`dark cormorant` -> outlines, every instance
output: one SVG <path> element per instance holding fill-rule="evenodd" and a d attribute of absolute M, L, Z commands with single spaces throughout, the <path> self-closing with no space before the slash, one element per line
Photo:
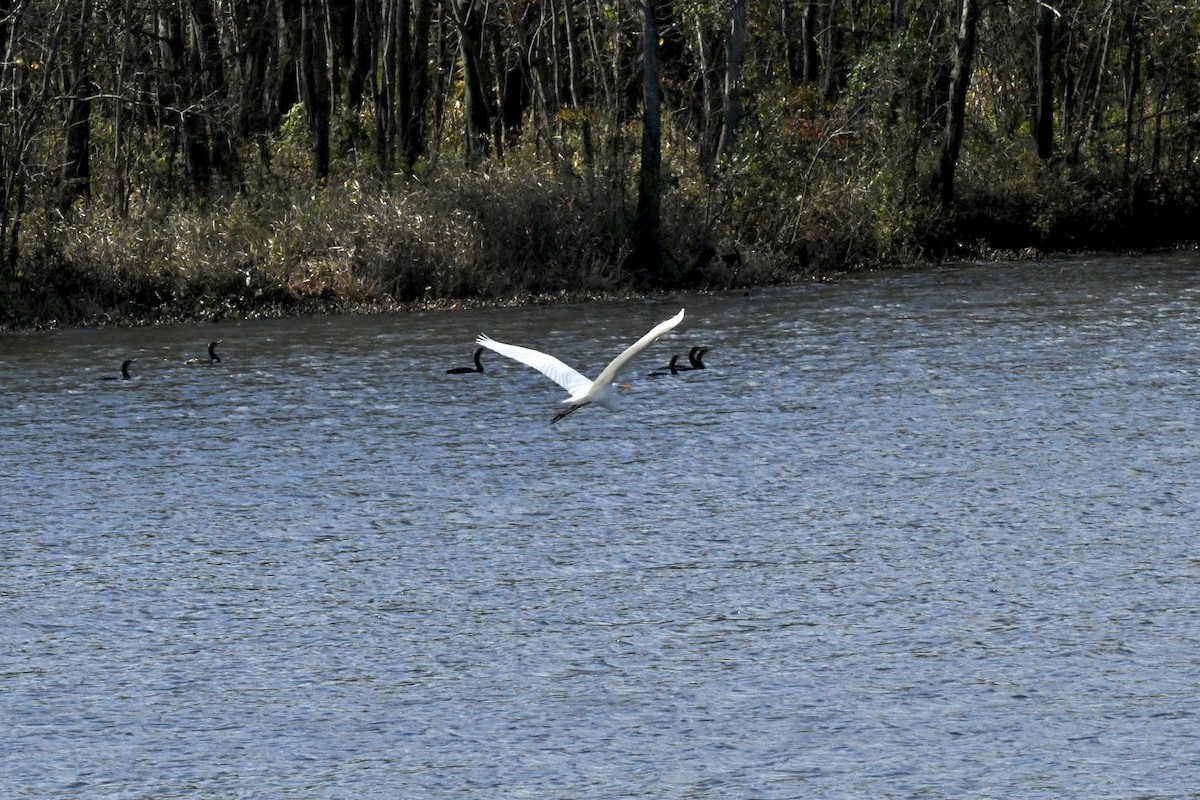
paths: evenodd
<path fill-rule="evenodd" d="M 132 377 L 129 370 L 130 365 L 138 359 L 125 359 L 121 366 L 121 374 L 119 378 L 116 376 L 104 376 L 102 380 L 130 380 Z"/>
<path fill-rule="evenodd" d="M 710 347 L 701 347 L 697 346 L 690 349 L 688 356 L 690 366 L 678 368 L 682 371 L 705 369 L 706 367 L 702 360 L 703 355 L 709 351 Z"/>
<path fill-rule="evenodd" d="M 208 358 L 194 358 L 185 360 L 184 364 L 191 365 L 207 365 L 221 363 L 221 360 L 215 351 L 216 346 L 221 343 L 222 339 L 208 343 Z"/>
<path fill-rule="evenodd" d="M 670 371 L 655 371 L 648 374 L 649 377 L 655 377 L 667 375 L 677 375 L 680 368 L 677 365 L 677 361 L 681 357 L 677 354 L 672 356 L 667 368 Z"/>
<path fill-rule="evenodd" d="M 446 370 L 447 374 L 459 374 L 484 373 L 485 371 L 481 361 L 481 356 L 485 349 L 481 347 L 474 352 L 474 367 L 458 367 Z"/>

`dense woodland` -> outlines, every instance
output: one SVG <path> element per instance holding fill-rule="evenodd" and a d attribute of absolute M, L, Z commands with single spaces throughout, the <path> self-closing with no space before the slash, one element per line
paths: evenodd
<path fill-rule="evenodd" d="M 1200 191 L 1200 7 L 1161 0 L 1042 2 L 983 0 L 324 0 L 0 0 L 0 325 L 224 316 L 278 310 L 599 294 L 660 288 L 734 286 L 955 255 L 1174 245 L 1193 237 Z"/>

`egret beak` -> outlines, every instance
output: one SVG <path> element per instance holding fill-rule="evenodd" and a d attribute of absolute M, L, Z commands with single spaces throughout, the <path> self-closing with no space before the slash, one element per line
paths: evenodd
<path fill-rule="evenodd" d="M 628 391 L 628 390 L 632 390 L 633 387 L 632 384 L 626 383 L 618 384 L 618 388 Z"/>

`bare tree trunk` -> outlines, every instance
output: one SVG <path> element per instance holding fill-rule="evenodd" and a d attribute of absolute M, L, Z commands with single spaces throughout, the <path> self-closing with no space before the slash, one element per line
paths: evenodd
<path fill-rule="evenodd" d="M 440 157 L 444 138 L 444 132 L 448 114 L 447 109 L 447 99 L 451 92 L 457 61 L 449 52 L 447 25 L 454 23 L 447 18 L 448 8 L 444 6 L 436 19 L 435 32 L 431 39 L 436 45 L 435 55 L 429 60 L 434 71 L 435 90 L 429 95 L 432 102 L 431 117 L 433 132 L 431 139 L 432 151 L 428 155 L 434 163 Z"/>
<path fill-rule="evenodd" d="M 494 38 L 495 67 L 501 82 L 499 93 L 500 100 L 499 119 L 501 126 L 498 138 L 498 154 L 500 145 L 511 146 L 520 139 L 524 127 L 525 115 L 531 103 L 530 78 L 528 20 L 527 15 L 532 14 L 535 8 L 532 4 L 524 4 L 520 14 L 510 21 L 509 33 L 511 37 L 508 48 L 502 43 L 499 28 L 495 29 Z"/>
<path fill-rule="evenodd" d="M 79 198 L 87 202 L 91 195 L 90 146 L 92 96 L 94 89 L 86 56 L 86 39 L 88 30 L 93 22 L 93 5 L 91 0 L 83 0 L 78 17 L 74 22 L 76 27 L 69 50 L 69 59 L 65 69 L 65 90 L 68 97 L 64 138 L 64 150 L 60 176 L 58 208 L 65 214 Z"/>
<path fill-rule="evenodd" d="M 299 65 L 301 93 L 312 138 L 314 172 L 318 180 L 323 182 L 328 178 L 331 160 L 331 134 L 332 102 L 329 95 L 328 58 L 325 14 L 327 10 L 322 0 L 301 0 L 301 33 Z"/>
<path fill-rule="evenodd" d="M 1099 37 L 1099 45 L 1075 82 L 1074 92 L 1076 96 L 1074 114 L 1064 114 L 1065 123 L 1075 125 L 1069 150 L 1071 164 L 1081 161 L 1083 148 L 1102 126 L 1105 107 L 1102 99 L 1106 82 L 1108 54 L 1112 39 L 1112 30 L 1116 8 L 1112 3 L 1104 8 L 1095 24 Z M 1086 97 L 1090 92 L 1091 98 Z"/>
<path fill-rule="evenodd" d="M 577 34 L 573 8 L 575 0 L 563 0 L 564 20 L 569 67 L 570 106 L 575 109 L 583 102 L 582 93 L 582 80 L 580 60 L 578 49 Z"/>
<path fill-rule="evenodd" d="M 696 25 L 696 42 L 701 91 L 701 113 L 699 153 L 699 164 L 702 175 L 711 183 L 715 175 L 717 165 L 733 143 L 741 116 L 740 71 L 745 38 L 747 0 L 735 0 L 732 8 L 728 34 L 722 48 L 722 37 L 698 19 Z M 724 70 L 722 78 L 718 79 L 717 54 L 724 50 Z"/>
<path fill-rule="evenodd" d="M 835 102 L 840 94 L 843 82 L 842 67 L 843 56 L 841 52 L 842 46 L 842 32 L 838 22 L 838 12 L 839 4 L 838 0 L 828 0 L 827 14 L 825 24 L 824 36 L 825 48 L 824 70 L 822 81 L 822 92 L 826 100 L 830 102 Z"/>
<path fill-rule="evenodd" d="M 633 258 L 635 269 L 645 275 L 649 282 L 661 282 L 663 266 L 660 238 L 661 196 L 661 96 L 659 76 L 658 46 L 659 36 L 652 0 L 640 0 L 642 23 L 642 57 L 643 123 L 636 225 L 636 243 Z"/>
<path fill-rule="evenodd" d="M 569 104 L 572 109 L 578 109 L 584 102 L 582 68 L 579 50 L 579 34 L 574 13 L 575 0 L 563 0 L 564 24 L 567 46 L 570 96 Z M 585 114 L 580 119 L 582 155 L 587 187 L 591 192 L 595 184 L 595 156 L 592 135 L 592 122 L 589 115 Z"/>
<path fill-rule="evenodd" d="M 459 37 L 465 95 L 465 155 L 470 160 L 490 152 L 491 114 L 486 94 L 482 55 L 483 20 L 481 11 L 477 8 L 475 0 L 452 0 Z"/>
<path fill-rule="evenodd" d="M 802 15 L 801 35 L 802 39 L 802 66 L 801 79 L 804 84 L 812 85 L 816 83 L 820 75 L 821 64 L 817 41 L 818 17 L 819 6 L 815 0 L 808 0 L 804 5 Z"/>
<path fill-rule="evenodd" d="M 114 104 L 113 117 L 113 192 L 112 199 L 114 215 L 120 219 L 126 218 L 129 212 L 130 184 L 130 136 L 129 129 L 132 123 L 130 114 L 123 99 L 118 98 Z M 126 86 L 128 64 L 131 60 L 131 31 L 123 30 L 121 37 L 121 49 L 115 78 L 117 86 L 122 88 Z M 132 17 L 133 0 L 124 0 L 124 13 L 126 20 Z"/>
<path fill-rule="evenodd" d="M 890 0 L 889 7 L 892 35 L 897 38 L 902 35 L 906 27 L 905 12 L 905 0 Z"/>
<path fill-rule="evenodd" d="M 168 164 L 172 169 L 177 151 L 183 155 L 187 180 L 186 191 L 202 196 L 208 194 L 209 176 L 207 149 L 203 140 L 197 140 L 200 133 L 196 128 L 195 109 L 190 108 L 191 84 L 187 70 L 183 21 L 177 8 L 158 8 L 157 37 L 160 65 L 156 72 L 159 82 L 157 88 L 157 111 L 172 122 L 174 138 Z"/>
<path fill-rule="evenodd" d="M 1036 31 L 1036 109 L 1034 125 L 1038 157 L 1043 160 L 1051 159 L 1053 152 L 1054 121 L 1053 116 L 1053 30 L 1054 10 L 1048 5 L 1044 3 L 1038 5 L 1038 19 Z"/>
<path fill-rule="evenodd" d="M 397 120 L 397 106 L 403 115 L 404 104 L 398 65 L 399 57 L 397 51 L 404 48 L 403 20 L 405 7 L 409 0 L 382 0 L 377 21 L 381 28 L 375 35 L 378 69 L 375 80 L 374 99 L 375 104 L 376 156 L 380 173 L 386 184 L 392 175 L 396 151 L 397 130 L 400 126 Z"/>
<path fill-rule="evenodd" d="M 399 151 L 404 175 L 412 175 L 417 161 L 425 154 L 427 134 L 426 116 L 430 93 L 429 43 L 433 0 L 383 0 L 380 8 L 382 29 L 375 34 L 378 68 L 375 91 L 377 152 L 380 170 L 386 182 L 392 172 Z"/>
<path fill-rule="evenodd" d="M 368 3 L 363 0 L 352 0 L 351 8 L 343 12 L 350 14 L 351 18 L 346 27 L 345 35 L 348 39 L 349 55 L 349 66 L 346 82 L 346 96 L 349 108 L 356 110 L 362 107 L 368 77 L 374 68 L 372 39 L 381 32 L 371 30 L 371 12 Z"/>
<path fill-rule="evenodd" d="M 178 147 L 184 159 L 188 193 L 204 199 L 210 193 L 213 170 L 228 175 L 231 169 L 232 152 L 221 122 L 227 90 L 212 0 L 189 0 L 178 4 L 159 5 L 157 24 L 161 72 L 158 90 L 158 111 L 174 124 Z"/>
<path fill-rule="evenodd" d="M 740 82 L 740 71 L 745 40 L 746 24 L 747 0 L 735 0 L 732 12 L 730 37 L 726 51 L 726 67 L 724 87 L 724 116 L 721 134 L 716 153 L 716 158 L 718 162 L 732 146 L 736 136 L 736 130 L 742 116 Z"/>
<path fill-rule="evenodd" d="M 203 110 L 204 134 L 209 146 L 213 166 L 220 172 L 228 174 L 231 167 L 231 149 L 223 118 L 228 94 L 225 65 L 223 60 L 213 0 L 191 0 L 190 9 L 192 68 L 195 72 L 198 90 L 195 100 Z"/>
<path fill-rule="evenodd" d="M 940 159 L 933 176 L 933 187 L 938 196 L 943 208 L 949 208 L 953 203 L 955 187 L 955 178 L 965 127 L 966 96 L 971 76 L 979 15 L 979 0 L 961 0 L 961 15 L 951 79 L 949 106 Z"/>
<path fill-rule="evenodd" d="M 237 38 L 235 46 L 238 52 L 245 55 L 233 63 L 240 63 L 240 73 L 235 100 L 237 106 L 236 129 L 241 136 L 260 137 L 268 133 L 279 117 L 279 97 L 270 79 L 271 65 L 279 62 L 279 33 L 272 24 L 266 24 L 263 20 L 275 20 L 272 10 L 276 0 L 255 0 L 238 4 L 238 12 L 232 16 Z M 131 7 L 134 0 L 125 0 Z"/>
<path fill-rule="evenodd" d="M 418 160 L 425 155 L 427 144 L 427 129 L 426 116 L 431 92 L 429 50 L 433 0 L 414 0 L 416 11 L 412 21 L 413 26 L 409 59 L 406 99 L 402 106 L 401 125 L 405 174 L 411 175 Z"/>
<path fill-rule="evenodd" d="M 1134 1 L 1126 10 L 1126 27 L 1127 49 L 1125 75 L 1128 85 L 1126 92 L 1124 115 L 1124 137 L 1123 180 L 1127 188 L 1131 182 L 1135 144 L 1135 133 L 1140 133 L 1140 124 L 1137 120 L 1137 110 L 1142 86 L 1142 43 L 1141 24 L 1139 19 L 1140 3 Z"/>
<path fill-rule="evenodd" d="M 13 13 L 17 10 L 4 1 L 0 7 L 0 85 L 4 90 L 4 102 L 0 104 L 0 291 L 5 290 L 14 276 L 20 251 L 20 235 L 28 197 L 25 189 L 31 181 L 30 161 L 35 139 L 50 105 L 52 94 L 51 79 L 58 69 L 59 54 L 68 24 L 68 3 L 62 3 L 54 9 L 55 15 L 41 30 L 31 27 L 29 16 Z M 40 69 L 30 69 L 19 56 L 23 47 L 30 46 L 33 38 L 40 56 Z"/>
<path fill-rule="evenodd" d="M 719 112 L 721 96 L 717 78 L 716 57 L 719 47 L 719 40 L 699 16 L 696 22 L 696 42 L 701 99 L 700 110 L 701 115 L 698 154 L 699 169 L 706 181 L 711 183 L 715 175 L 718 147 L 721 137 L 722 116 Z"/>

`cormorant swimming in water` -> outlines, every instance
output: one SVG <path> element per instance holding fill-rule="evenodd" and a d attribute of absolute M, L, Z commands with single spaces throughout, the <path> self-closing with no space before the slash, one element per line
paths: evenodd
<path fill-rule="evenodd" d="M 459 367 L 448 369 L 446 374 L 459 374 L 484 373 L 485 371 L 481 361 L 481 356 L 484 351 L 484 347 L 479 347 L 474 354 L 474 367 Z"/>
<path fill-rule="evenodd" d="M 220 363 L 221 361 L 220 357 L 216 354 L 215 349 L 218 344 L 221 344 L 221 340 L 209 342 L 208 349 L 208 358 L 194 358 L 185 360 L 185 365 L 206 365 Z"/>
<path fill-rule="evenodd" d="M 125 359 L 121 366 L 121 374 L 119 379 L 117 376 L 104 376 L 102 380 L 130 380 L 132 377 L 129 370 L 130 365 L 138 359 Z"/>
<path fill-rule="evenodd" d="M 688 356 L 690 366 L 677 368 L 681 371 L 704 369 L 707 367 L 702 360 L 703 355 L 708 352 L 710 348 L 697 346 L 690 349 Z"/>
<path fill-rule="evenodd" d="M 668 371 L 655 371 L 648 374 L 649 377 L 655 377 L 667 375 L 674 375 L 678 374 L 680 368 L 677 365 L 677 361 L 681 357 L 677 354 L 672 356 L 668 365 Z"/>

